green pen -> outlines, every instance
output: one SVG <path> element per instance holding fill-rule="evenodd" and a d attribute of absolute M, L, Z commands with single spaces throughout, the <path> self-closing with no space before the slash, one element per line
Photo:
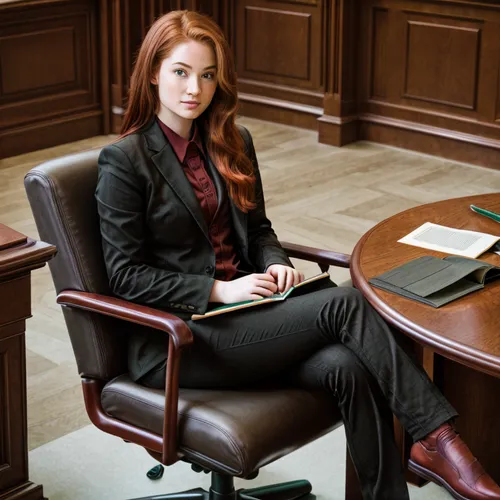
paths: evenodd
<path fill-rule="evenodd" d="M 498 222 L 500 222 L 500 214 L 484 209 L 483 209 L 471 204 L 470 207 L 473 211 L 479 214 L 487 217 Z"/>
<path fill-rule="evenodd" d="M 472 210 L 477 213 L 484 216 L 496 221 L 496 222 L 500 222 L 500 214 L 484 209 L 483 209 L 471 204 L 470 206 L 471 210 Z M 490 250 L 500 254 L 500 242 L 498 242 L 490 248 Z"/>

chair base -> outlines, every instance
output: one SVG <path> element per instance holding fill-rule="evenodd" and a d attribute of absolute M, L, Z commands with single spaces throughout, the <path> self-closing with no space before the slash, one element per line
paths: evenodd
<path fill-rule="evenodd" d="M 198 488 L 183 492 L 138 498 L 133 500 L 297 500 L 306 497 L 312 490 L 311 484 L 305 480 L 292 481 L 290 482 L 235 491 L 234 486 L 234 478 L 231 476 L 226 476 L 212 472 L 212 485 L 209 491 Z"/>

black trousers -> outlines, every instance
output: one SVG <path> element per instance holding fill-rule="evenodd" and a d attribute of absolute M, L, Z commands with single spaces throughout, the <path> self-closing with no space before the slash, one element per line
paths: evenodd
<path fill-rule="evenodd" d="M 232 388 L 278 378 L 290 384 L 306 388 L 328 390 L 336 399 L 343 418 L 348 446 L 360 481 L 364 500 L 403 500 L 409 498 L 400 457 L 394 440 L 392 414 L 393 412 L 415 441 L 421 439 L 440 425 L 456 416 L 456 412 L 426 375 L 396 343 L 389 328 L 358 291 L 352 288 L 332 287 L 288 299 L 283 302 L 188 323 L 195 338 L 193 346 L 181 359 L 180 386 L 196 388 Z M 143 377 L 140 382 L 151 387 L 165 387 L 165 364 L 163 363 Z"/>

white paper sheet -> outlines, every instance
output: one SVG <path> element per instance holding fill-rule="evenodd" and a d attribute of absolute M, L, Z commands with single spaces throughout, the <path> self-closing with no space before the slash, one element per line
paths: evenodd
<path fill-rule="evenodd" d="M 493 246 L 496 242 L 500 240 L 500 236 L 496 236 L 484 233 L 473 231 L 456 229 L 427 222 L 415 230 L 398 241 L 399 242 L 451 254 L 473 258 L 477 257 Z"/>

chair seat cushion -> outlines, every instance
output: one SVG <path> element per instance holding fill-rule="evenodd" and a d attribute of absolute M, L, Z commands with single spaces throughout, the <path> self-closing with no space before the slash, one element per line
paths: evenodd
<path fill-rule="evenodd" d="M 244 477 L 261 467 L 323 435 L 340 424 L 340 415 L 335 400 L 325 392 L 316 392 L 290 388 L 267 388 L 247 390 L 212 390 L 180 389 L 178 412 L 178 431 L 179 447 L 187 460 L 219 472 Z M 164 391 L 144 387 L 134 382 L 126 375 L 121 375 L 108 383 L 102 391 L 102 406 L 110 416 L 153 432 L 162 435 L 164 404 Z"/>

